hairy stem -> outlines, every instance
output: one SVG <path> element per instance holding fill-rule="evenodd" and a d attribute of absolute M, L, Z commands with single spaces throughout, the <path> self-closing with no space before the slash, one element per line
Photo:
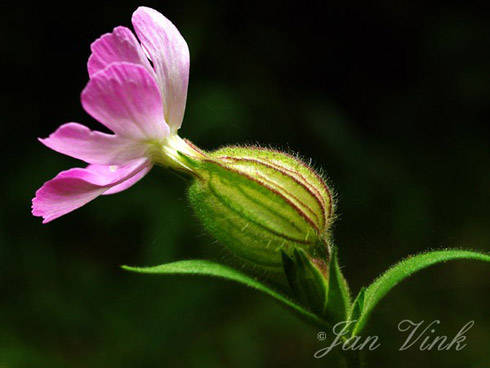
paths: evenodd
<path fill-rule="evenodd" d="M 345 367 L 348 368 L 365 368 L 366 366 L 361 358 L 361 352 L 359 351 L 346 350 L 342 350 L 342 355 L 344 359 Z"/>

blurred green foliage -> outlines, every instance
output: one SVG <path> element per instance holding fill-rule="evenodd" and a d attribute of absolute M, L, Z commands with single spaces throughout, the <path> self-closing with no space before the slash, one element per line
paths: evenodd
<path fill-rule="evenodd" d="M 191 74 L 187 110 L 181 134 L 206 150 L 233 143 L 260 143 L 300 153 L 324 170 L 337 193 L 338 210 L 334 233 L 344 272 L 355 291 L 401 257 L 430 248 L 457 247 L 489 250 L 490 238 L 489 60 L 488 47 L 490 26 L 478 2 L 442 3 L 403 2 L 295 3 L 206 2 L 193 1 L 145 2 L 168 16 L 180 29 L 191 49 Z M 158 168 L 128 191 L 100 199 L 46 226 L 29 214 L 30 201 L 36 189 L 60 170 L 82 164 L 44 148 L 34 138 L 46 136 L 63 122 L 77 121 L 101 128 L 81 110 L 78 95 L 87 80 L 85 65 L 91 41 L 119 24 L 130 26 L 130 16 L 138 2 L 122 1 L 115 3 L 72 3 L 61 6 L 43 2 L 41 9 L 20 5 L 2 9 L 2 36 L 5 88 L 1 98 L 3 168 L 0 240 L 0 367 L 258 367 L 337 366 L 337 355 L 316 361 L 312 354 L 326 344 L 316 341 L 317 332 L 264 296 L 230 283 L 207 279 L 158 278 L 121 271 L 120 264 L 151 265 L 187 258 L 227 259 L 220 248 L 202 232 L 185 200 L 186 181 Z M 380 304 L 365 333 L 381 336 L 382 348 L 366 355 L 370 366 L 482 367 L 488 364 L 490 288 L 487 265 L 463 262 L 438 266 L 421 273 L 399 287 Z M 416 321 L 440 319 L 439 335 L 454 335 L 469 319 L 477 322 L 468 335 L 468 346 L 461 352 L 397 352 L 405 337 L 395 329 L 399 321 L 406 318 Z"/>

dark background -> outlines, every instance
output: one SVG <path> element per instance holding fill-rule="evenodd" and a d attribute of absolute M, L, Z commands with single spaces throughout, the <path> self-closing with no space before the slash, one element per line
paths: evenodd
<path fill-rule="evenodd" d="M 484 15 L 484 2 L 437 3 L 404 1 L 287 3 L 286 2 L 190 1 L 145 2 L 173 20 L 187 41 L 191 52 L 191 73 L 186 114 L 180 134 L 206 150 L 233 143 L 260 143 L 300 153 L 326 172 L 338 195 L 338 218 L 333 231 L 345 274 L 355 292 L 400 258 L 429 248 L 456 247 L 489 251 L 490 238 L 489 18 Z M 158 167 L 130 190 L 100 199 L 47 225 L 30 215 L 30 201 L 36 189 L 60 171 L 82 163 L 44 148 L 35 138 L 47 136 L 64 122 L 76 121 L 100 128 L 81 108 L 78 96 L 88 79 L 85 67 L 91 41 L 118 25 L 130 26 L 131 13 L 141 3 L 121 0 L 113 4 L 80 2 L 32 7 L 20 3 L 1 8 L 2 82 L 2 201 L 0 239 L 0 367 L 260 367 L 337 366 L 337 356 L 315 361 L 312 353 L 327 344 L 316 341 L 317 329 L 304 324 L 266 296 L 229 282 L 197 278 L 155 277 L 128 273 L 118 267 L 123 264 L 152 265 L 188 258 L 220 259 L 223 251 L 202 232 L 185 200 L 185 181 Z M 369 366 L 428 367 L 483 367 L 489 364 L 490 318 L 488 265 L 459 261 L 427 269 L 393 290 L 372 315 L 366 334 L 380 336 L 382 347 L 366 355 Z M 454 336 L 467 321 L 476 320 L 463 351 L 442 352 L 396 351 L 406 337 L 395 328 L 400 320 L 442 321 L 435 334 Z"/>

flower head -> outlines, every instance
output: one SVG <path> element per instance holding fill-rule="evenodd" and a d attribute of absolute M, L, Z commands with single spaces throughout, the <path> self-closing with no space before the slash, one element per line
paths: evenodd
<path fill-rule="evenodd" d="M 302 253 L 325 275 L 327 259 L 330 253 L 330 230 L 333 219 L 333 202 L 330 190 L 321 177 L 308 165 L 297 158 L 281 152 L 257 147 L 225 147 L 213 152 L 205 152 L 177 135 L 184 115 L 188 83 L 189 65 L 189 53 L 186 42 L 172 23 L 154 9 L 140 7 L 133 14 L 132 21 L 136 36 L 128 28 L 120 26 L 96 40 L 91 46 L 91 54 L 88 61 L 89 82 L 81 94 L 81 102 L 86 112 L 113 132 L 108 134 L 92 130 L 78 123 L 68 123 L 61 126 L 47 138 L 39 140 L 46 146 L 56 151 L 84 161 L 89 164 L 84 168 L 74 168 L 60 173 L 41 187 L 32 202 L 32 214 L 42 217 L 45 224 L 84 205 L 100 195 L 117 193 L 130 187 L 147 174 L 155 163 L 192 174 L 194 180 L 188 191 L 188 198 L 198 217 L 210 233 L 236 256 L 268 271 L 281 271 L 284 259 Z"/>
<path fill-rule="evenodd" d="M 174 159 L 176 150 L 186 151 L 190 148 L 175 134 L 181 125 L 185 108 L 189 70 L 189 51 L 185 41 L 175 26 L 161 14 L 147 7 L 140 7 L 133 13 L 132 21 L 137 37 L 128 28 L 121 26 L 114 28 L 113 32 L 105 34 L 92 43 L 87 67 L 90 80 L 81 95 L 81 101 L 86 112 L 113 132 L 108 134 L 90 129 L 78 123 L 65 123 L 48 137 L 40 140 L 46 146 L 58 152 L 84 161 L 89 164 L 84 168 L 74 168 L 61 172 L 38 190 L 32 204 L 32 215 L 43 217 L 43 223 L 49 222 L 82 206 L 100 195 L 117 193 L 130 187 L 146 175 L 155 163 L 171 166 L 180 165 Z"/>

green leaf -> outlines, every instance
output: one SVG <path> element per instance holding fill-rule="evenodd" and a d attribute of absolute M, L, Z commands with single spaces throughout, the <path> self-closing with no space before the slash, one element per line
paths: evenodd
<path fill-rule="evenodd" d="M 217 263 L 205 260 L 184 260 L 151 267 L 138 267 L 122 266 L 123 269 L 136 272 L 150 274 L 173 275 L 199 275 L 216 277 L 234 281 L 255 289 L 267 294 L 275 299 L 303 318 L 317 326 L 328 327 L 327 322 L 323 320 L 300 305 L 292 301 L 285 296 L 275 290 L 255 279 L 230 267 Z"/>
<path fill-rule="evenodd" d="M 291 257 L 282 251 L 283 266 L 290 286 L 294 294 L 298 300 L 316 314 L 320 314 L 324 311 L 327 300 L 328 284 L 326 278 L 308 257 L 305 251 L 300 249 L 295 249 Z"/>
<path fill-rule="evenodd" d="M 371 312 L 378 302 L 395 286 L 403 280 L 419 270 L 438 263 L 459 259 L 470 259 L 490 262 L 490 255 L 473 251 L 461 250 L 440 250 L 420 254 L 408 257 L 390 268 L 373 282 L 365 291 L 363 307 L 357 323 L 352 333 L 354 335 L 358 334 L 363 328 Z"/>
<path fill-rule="evenodd" d="M 357 320 L 359 319 L 362 313 L 364 306 L 366 288 L 362 287 L 360 291 L 352 304 L 348 321 L 352 322 L 348 324 L 348 328 L 349 332 L 345 335 L 349 335 L 354 329 L 356 325 Z"/>
<path fill-rule="evenodd" d="M 347 282 L 341 272 L 337 256 L 337 251 L 335 247 L 332 247 L 332 253 L 329 268 L 329 278 L 328 283 L 329 285 L 326 310 L 323 312 L 329 322 L 334 324 L 338 322 L 346 320 L 351 307 L 351 300 L 350 293 Z"/>
<path fill-rule="evenodd" d="M 362 287 L 353 304 L 349 320 L 356 320 L 360 317 L 362 313 L 364 308 L 365 298 L 366 288 Z"/>

